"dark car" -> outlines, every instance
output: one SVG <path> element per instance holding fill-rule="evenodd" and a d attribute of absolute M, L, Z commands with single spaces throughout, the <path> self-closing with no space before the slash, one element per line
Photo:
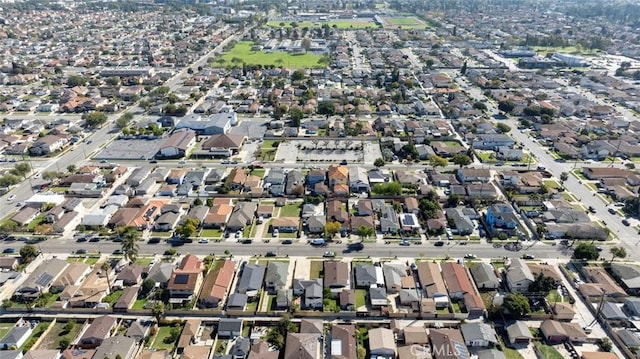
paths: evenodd
<path fill-rule="evenodd" d="M 340 165 L 347 165 L 348 163 L 346 159 L 343 159 L 340 163 Z"/>
<path fill-rule="evenodd" d="M 608 212 L 611 214 L 616 214 L 616 210 L 613 208 L 608 208 Z"/>
<path fill-rule="evenodd" d="M 286 239 L 288 240 L 284 240 L 280 243 L 284 244 L 288 244 L 286 245 L 291 244 L 294 242 L 290 239 Z"/>
<path fill-rule="evenodd" d="M 252 242 L 252 240 L 250 239 L 244 239 L 240 241 L 243 244 L 251 244 Z"/>
<path fill-rule="evenodd" d="M 5 248 L 3 251 L 3 253 L 7 254 L 14 253 L 17 251 L 13 248 Z"/>
<path fill-rule="evenodd" d="M 348 249 L 351 250 L 357 251 L 365 249 L 364 248 L 364 244 L 360 242 L 356 243 L 353 243 L 348 245 Z"/>
<path fill-rule="evenodd" d="M 626 219 L 624 219 L 621 221 L 623 225 L 628 226 L 630 226 L 630 222 Z"/>
<path fill-rule="evenodd" d="M 588 209 L 588 211 L 592 213 L 596 213 L 596 209 L 592 206 L 589 206 Z"/>
<path fill-rule="evenodd" d="M 157 160 L 152 160 L 148 163 L 155 164 L 159 163 L 158 162 Z"/>
<path fill-rule="evenodd" d="M 400 241 L 399 245 L 402 246 L 409 246 L 412 244 L 408 241 L 404 240 L 402 241 Z"/>
<path fill-rule="evenodd" d="M 437 241 L 433 244 L 438 247 L 444 246 L 445 242 L 444 244 L 444 241 Z"/>
<path fill-rule="evenodd" d="M 93 237 L 88 241 L 91 242 L 95 242 L 93 243 L 98 242 L 100 241 L 100 238 L 98 237 Z"/>
<path fill-rule="evenodd" d="M 149 239 L 148 243 L 151 244 L 156 244 L 160 242 L 160 238 L 158 237 L 153 237 Z"/>
<path fill-rule="evenodd" d="M 77 238 L 76 242 L 86 242 L 87 240 L 87 238 L 85 237 L 79 237 L 81 238 Z"/>
<path fill-rule="evenodd" d="M 115 255 L 122 255 L 123 253 L 123 251 L 119 249 L 117 249 L 112 252 Z"/>
<path fill-rule="evenodd" d="M 268 251 L 270 252 L 266 252 L 265 257 L 276 257 L 277 255 L 277 253 L 272 251 Z"/>
<path fill-rule="evenodd" d="M 87 250 L 85 249 L 79 249 L 74 252 L 77 254 L 86 254 L 87 252 Z"/>

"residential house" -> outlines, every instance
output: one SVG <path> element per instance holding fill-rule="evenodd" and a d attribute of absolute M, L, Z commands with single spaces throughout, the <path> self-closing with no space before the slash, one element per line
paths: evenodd
<path fill-rule="evenodd" d="M 487 347 L 496 345 L 498 342 L 497 335 L 495 329 L 486 323 L 465 323 L 460 326 L 460 329 L 465 340 L 465 344 L 469 347 Z"/>
<path fill-rule="evenodd" d="M 299 333 L 290 333 L 287 334 L 286 343 L 287 343 L 284 355 L 284 359 L 318 359 L 322 358 L 322 349 L 320 343 L 320 338 L 317 334 Z"/>
<path fill-rule="evenodd" d="M 236 167 L 231 172 L 227 178 L 226 181 L 227 184 L 232 191 L 238 191 L 243 189 L 246 180 L 248 175 L 245 169 Z"/>
<path fill-rule="evenodd" d="M 496 274 L 494 269 L 491 264 L 481 262 L 472 264 L 469 269 L 475 281 L 476 285 L 479 290 L 488 289 L 497 289 L 500 285 L 500 281 Z"/>
<path fill-rule="evenodd" d="M 405 266 L 401 264 L 385 264 L 382 268 L 384 279 L 386 285 L 386 289 L 388 293 L 395 293 L 399 292 L 402 288 L 402 278 L 407 276 L 407 272 Z"/>
<path fill-rule="evenodd" d="M 443 308 L 448 306 L 449 300 L 448 292 L 438 263 L 432 262 L 421 262 L 417 264 L 418 270 L 418 276 L 421 286 L 425 293 L 426 297 L 435 299 L 436 308 Z"/>
<path fill-rule="evenodd" d="M 607 272 L 603 267 L 587 266 L 582 268 L 584 276 L 588 283 L 581 284 L 578 288 L 578 291 L 585 297 L 595 301 L 600 300 L 603 291 L 606 292 L 609 297 L 623 298 L 628 296 L 628 295 Z"/>
<path fill-rule="evenodd" d="M 283 290 L 287 283 L 288 272 L 289 266 L 289 262 L 270 261 L 267 266 L 266 273 L 264 281 L 265 288 L 269 293 L 274 294 L 279 290 Z"/>
<path fill-rule="evenodd" d="M 203 280 L 203 262 L 196 256 L 188 253 L 182 260 L 178 266 L 173 272 L 169 280 L 167 287 L 169 291 L 169 302 L 175 305 L 180 305 L 194 300 L 199 290 Z"/>
<path fill-rule="evenodd" d="M 349 173 L 347 166 L 337 165 L 331 165 L 328 169 L 327 174 L 329 187 L 333 190 L 335 190 L 335 187 L 339 185 L 347 185 L 348 187 Z"/>
<path fill-rule="evenodd" d="M 246 359 L 249 354 L 250 350 L 250 338 L 241 337 L 236 339 L 234 344 L 228 353 L 235 359 Z M 202 356 L 198 357 L 202 359 Z"/>
<path fill-rule="evenodd" d="M 303 309 L 317 309 L 323 307 L 323 286 L 321 278 L 317 278 L 312 280 L 305 280 L 293 279 L 293 294 L 301 297 L 302 300 L 300 306 Z"/>
<path fill-rule="evenodd" d="M 314 169 L 310 171 L 309 171 L 307 175 L 306 183 L 308 188 L 312 189 L 316 186 L 315 185 L 320 183 L 324 183 L 326 178 L 326 171 L 318 169 Z"/>
<path fill-rule="evenodd" d="M 202 223 L 204 228 L 221 228 L 227 223 L 232 212 L 233 208 L 231 204 L 231 200 L 227 198 L 215 198 L 214 201 L 213 206 L 209 209 L 207 214 Z M 244 214 L 239 214 L 236 216 L 244 216 Z M 242 218 L 239 219 L 242 221 Z"/>
<path fill-rule="evenodd" d="M 380 209 L 379 219 L 380 223 L 380 229 L 382 233 L 398 233 L 400 229 L 396 212 L 392 205 L 385 203 Z"/>
<path fill-rule="evenodd" d="M 251 347 L 248 357 L 248 359 L 278 359 L 279 355 L 279 351 L 277 350 L 272 351 L 270 347 L 269 343 L 263 340 L 254 340 L 253 344 Z"/>
<path fill-rule="evenodd" d="M 371 305 L 371 307 L 376 308 L 382 307 L 388 305 L 388 301 L 386 289 L 383 287 L 369 287 L 368 292 L 369 301 Z"/>
<path fill-rule="evenodd" d="M 470 182 L 481 182 L 486 183 L 490 181 L 492 177 L 491 176 L 491 172 L 489 169 L 467 168 L 462 168 L 457 170 L 456 174 L 457 178 L 461 183 Z"/>
<path fill-rule="evenodd" d="M 237 154 L 240 150 L 246 137 L 244 135 L 234 134 L 219 134 L 211 136 L 207 141 L 205 141 L 202 146 L 203 150 L 211 157 L 216 157 L 227 158 Z M 201 155 L 200 151 L 197 155 Z"/>
<path fill-rule="evenodd" d="M 55 152 L 61 149 L 69 142 L 67 138 L 56 135 L 45 135 L 45 136 L 37 140 L 29 149 L 30 154 L 36 156 L 42 156 L 50 154 Z"/>
<path fill-rule="evenodd" d="M 628 263 L 622 263 L 613 262 L 611 265 L 611 273 L 621 282 L 623 286 L 626 291 L 632 294 L 636 294 L 640 293 L 640 267 L 634 264 Z"/>
<path fill-rule="evenodd" d="M 385 328 L 377 328 L 368 330 L 369 344 L 369 352 L 372 357 L 395 358 L 396 352 L 396 345 L 393 332 L 389 329 Z"/>
<path fill-rule="evenodd" d="M 346 310 L 350 311 L 354 310 L 356 304 L 355 299 L 355 291 L 352 289 L 344 289 L 340 291 L 339 296 L 339 301 L 340 307 L 342 310 Z"/>
<path fill-rule="evenodd" d="M 433 350 L 433 359 L 462 359 L 469 358 L 470 354 L 461 333 L 458 329 L 430 329 L 429 334 L 431 341 L 431 348 L 442 348 L 439 350 Z"/>
<path fill-rule="evenodd" d="M 349 218 L 349 214 L 346 209 L 346 206 L 343 206 L 343 202 L 339 200 L 334 199 L 326 201 L 326 222 L 339 222 L 341 225 L 341 231 L 348 231 L 350 224 Z"/>
<path fill-rule="evenodd" d="M 271 226 L 273 230 L 277 229 L 280 232 L 289 233 L 293 233 L 298 231 L 299 227 L 299 217 L 279 217 L 275 218 L 271 221 Z"/>
<path fill-rule="evenodd" d="M 137 342 L 143 341 L 150 332 L 150 322 L 143 320 L 136 320 L 130 325 L 126 332 L 125 336 L 133 339 Z"/>
<path fill-rule="evenodd" d="M 384 286 L 384 280 L 381 268 L 371 265 L 360 264 L 356 264 L 354 267 L 354 271 L 355 287 L 380 287 Z"/>
<path fill-rule="evenodd" d="M 547 343 L 558 343 L 566 341 L 577 342 L 586 342 L 587 337 L 580 325 L 577 323 L 564 323 L 548 319 L 543 321 L 540 327 L 540 332 Z"/>
<path fill-rule="evenodd" d="M 155 285 L 165 289 L 170 279 L 174 269 L 173 264 L 159 261 L 153 265 L 149 271 L 147 278 L 152 280 L 157 284 Z"/>
<path fill-rule="evenodd" d="M 93 358 L 114 358 L 119 357 L 123 359 L 132 359 L 134 358 L 138 348 L 135 340 L 124 336 L 120 335 L 104 339 L 101 345 L 96 350 Z"/>
<path fill-rule="evenodd" d="M 223 301 L 229 290 L 235 274 L 235 266 L 233 261 L 229 260 L 225 260 L 217 271 L 210 271 L 205 279 L 202 290 L 198 299 L 199 304 L 204 307 L 210 308 L 211 307 L 218 307 L 221 302 Z"/>
<path fill-rule="evenodd" d="M 68 265 L 68 262 L 55 258 L 44 261 L 32 271 L 22 284 L 14 291 L 13 296 L 22 299 L 28 298 L 35 299 L 41 294 L 49 291 L 50 287 Z"/>
<path fill-rule="evenodd" d="M 201 324 L 201 320 L 191 319 L 187 320 L 183 329 L 178 338 L 176 346 L 176 354 L 184 354 L 185 349 L 191 346 L 196 343 L 197 335 Z"/>
<path fill-rule="evenodd" d="M 353 166 L 348 169 L 349 188 L 351 192 L 356 193 L 364 193 L 369 192 L 370 188 L 368 175 L 366 169 L 358 166 Z"/>
<path fill-rule="evenodd" d="M 450 262 L 442 264 L 442 272 L 450 297 L 454 299 L 459 298 L 469 314 L 470 319 L 484 315 L 485 311 L 484 302 L 477 292 L 467 273 L 466 268 L 461 264 Z"/>
<path fill-rule="evenodd" d="M 12 327 L 0 341 L 0 350 L 7 350 L 13 347 L 20 348 L 26 341 L 30 336 L 32 332 L 32 328 L 28 325 L 24 325 L 22 326 L 16 326 Z"/>
<path fill-rule="evenodd" d="M 331 359 L 356 359 L 357 357 L 356 353 L 355 326 L 353 325 L 335 325 L 331 327 L 330 340 L 330 347 Z"/>
<path fill-rule="evenodd" d="M 241 336 L 242 332 L 242 319 L 226 318 L 220 318 L 218 325 L 218 336 L 223 339 L 228 338 L 232 338 Z"/>
<path fill-rule="evenodd" d="M 250 264 L 246 263 L 243 268 L 240 279 L 238 282 L 236 290 L 237 293 L 245 294 L 250 297 L 256 296 L 258 292 L 262 287 L 263 281 L 265 274 L 266 268 L 261 265 Z"/>
<path fill-rule="evenodd" d="M 535 279 L 530 269 L 527 264 L 523 259 L 519 258 L 513 258 L 507 268 L 505 276 L 508 288 L 512 291 L 527 292 L 530 285 Z"/>
<path fill-rule="evenodd" d="M 127 312 L 128 309 L 131 308 L 137 299 L 140 286 L 129 286 L 124 288 L 122 294 L 113 306 L 113 312 Z"/>
<path fill-rule="evenodd" d="M 475 227 L 474 223 L 470 217 L 466 215 L 464 210 L 460 208 L 447 208 L 445 213 L 448 219 L 453 222 L 453 231 L 461 235 L 470 235 L 474 231 Z"/>
<path fill-rule="evenodd" d="M 318 234 L 319 233 L 323 233 L 327 222 L 326 221 L 326 217 L 323 215 L 315 215 L 308 218 L 306 224 L 307 224 L 307 228 L 310 233 Z"/>
<path fill-rule="evenodd" d="M 533 336 L 527 325 L 524 321 L 517 321 L 507 327 L 507 334 L 509 341 L 510 345 L 516 345 L 521 344 L 528 345 L 533 338 Z"/>
<path fill-rule="evenodd" d="M 144 266 L 133 264 L 129 264 L 124 267 L 116 277 L 116 287 L 126 287 L 140 285 L 142 282 L 142 276 L 146 269 Z"/>
<path fill-rule="evenodd" d="M 350 281 L 349 264 L 345 262 L 331 261 L 324 261 L 324 287 L 339 291 L 345 288 L 350 288 Z"/>
<path fill-rule="evenodd" d="M 285 194 L 289 196 L 293 195 L 298 196 L 304 194 L 304 179 L 301 171 L 293 169 L 295 170 L 291 170 L 287 173 L 285 187 Z"/>
<path fill-rule="evenodd" d="M 118 320 L 117 318 L 105 315 L 95 318 L 93 321 L 85 331 L 78 342 L 78 346 L 84 349 L 89 348 L 96 348 L 101 346 L 104 340 L 109 337 Z"/>
<path fill-rule="evenodd" d="M 233 209 L 226 225 L 226 229 L 231 232 L 235 231 L 242 230 L 247 226 L 252 224 L 255 213 L 257 209 L 257 204 L 252 202 L 237 202 Z"/>
<path fill-rule="evenodd" d="M 180 158 L 184 157 L 196 142 L 196 136 L 195 132 L 187 130 L 182 131 L 176 131 L 160 145 L 157 156 L 164 158 Z"/>

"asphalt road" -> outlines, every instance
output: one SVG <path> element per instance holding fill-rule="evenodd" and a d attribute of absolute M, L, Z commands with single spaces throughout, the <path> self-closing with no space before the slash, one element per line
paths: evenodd
<path fill-rule="evenodd" d="M 307 244 L 299 243 L 284 245 L 276 242 L 244 244 L 232 242 L 212 242 L 205 244 L 195 242 L 177 247 L 172 247 L 166 243 L 151 244 L 145 243 L 140 243 L 140 253 L 149 254 L 161 254 L 166 250 L 172 248 L 181 253 L 191 253 L 200 255 L 217 254 L 222 254 L 228 249 L 232 255 L 248 256 L 259 254 L 263 255 L 270 250 L 280 255 L 301 256 L 322 256 L 325 251 L 333 251 L 339 256 L 361 257 L 362 256 L 411 258 L 421 256 L 432 258 L 449 256 L 453 258 L 462 258 L 467 254 L 474 254 L 480 258 L 521 257 L 524 253 L 533 255 L 537 258 L 568 258 L 567 253 L 562 247 L 533 242 L 524 242 L 521 250 L 516 252 L 507 250 L 503 248 L 495 248 L 489 244 L 476 244 L 460 245 L 453 241 L 446 243 L 441 247 L 434 246 L 433 241 L 426 241 L 421 245 L 401 246 L 397 244 L 365 244 L 364 250 L 355 252 L 344 252 L 348 245 L 332 243 L 324 247 L 315 247 Z M 38 246 L 43 253 L 70 253 L 78 249 L 85 249 L 90 253 L 110 253 L 121 248 L 121 244 L 109 241 L 76 243 L 72 239 L 41 242 Z M 7 243 L 3 243 L 1 247 L 11 247 Z"/>

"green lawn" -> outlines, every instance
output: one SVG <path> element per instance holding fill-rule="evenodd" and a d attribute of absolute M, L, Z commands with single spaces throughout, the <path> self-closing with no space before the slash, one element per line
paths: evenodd
<path fill-rule="evenodd" d="M 269 52 L 261 51 L 252 51 L 253 42 L 247 41 L 240 41 L 231 49 L 219 58 L 225 61 L 220 63 L 223 67 L 230 67 L 244 63 L 248 65 L 279 66 L 283 66 L 289 68 L 317 68 L 326 66 L 321 61 L 322 57 L 317 55 L 308 53 L 295 55 L 280 51 Z"/>
<path fill-rule="evenodd" d="M 502 349 L 503 347 L 503 351 L 506 357 L 506 359 L 523 359 L 522 355 L 516 350 L 505 346 L 503 344 Z"/>
<path fill-rule="evenodd" d="M 334 298 L 325 298 L 324 300 L 323 311 L 326 312 L 337 312 L 341 309 L 340 308 L 336 299 Z"/>
<path fill-rule="evenodd" d="M 448 147 L 452 147 L 461 146 L 461 144 L 459 142 L 455 141 L 438 141 L 440 142 L 444 144 L 444 145 Z"/>
<path fill-rule="evenodd" d="M 83 257 L 76 257 L 71 256 L 67 257 L 66 261 L 69 263 L 84 262 L 85 258 Z"/>
<path fill-rule="evenodd" d="M 150 265 L 151 261 L 155 259 L 152 257 L 141 257 L 136 259 L 135 264 L 143 266 L 147 266 Z"/>
<path fill-rule="evenodd" d="M 285 232 L 281 232 L 278 234 L 278 238 L 285 239 L 294 239 L 298 238 L 297 236 L 297 232 L 291 232 L 293 233 Z"/>
<path fill-rule="evenodd" d="M 355 307 L 358 308 L 363 307 L 361 306 L 366 306 L 366 290 L 364 289 L 356 289 L 355 292 Z"/>
<path fill-rule="evenodd" d="M 310 264 L 310 279 L 314 279 L 321 278 L 323 275 L 323 266 L 324 262 L 322 261 L 311 261 Z"/>
<path fill-rule="evenodd" d="M 261 145 L 261 149 L 269 150 L 270 149 L 277 149 L 277 147 L 276 142 L 278 144 L 282 141 L 276 140 L 264 140 Z"/>
<path fill-rule="evenodd" d="M 109 303 L 111 307 L 112 306 L 114 305 L 122 294 L 124 292 L 121 290 L 117 290 L 112 292 L 104 298 L 103 298 L 102 302 Z"/>
<path fill-rule="evenodd" d="M 563 357 L 554 347 L 540 343 L 541 342 L 534 342 L 535 346 L 545 359 L 563 359 Z"/>
<path fill-rule="evenodd" d="M 336 20 L 310 22 L 312 21 L 297 21 L 296 24 L 298 28 L 302 28 L 306 27 L 311 28 L 317 28 L 321 27 L 325 24 L 333 28 L 334 26 L 339 29 L 348 29 L 353 28 L 353 29 L 376 28 L 377 26 L 375 23 L 369 20 L 359 19 L 338 19 Z M 284 28 L 292 27 L 292 21 L 283 21 L 275 20 L 267 22 L 267 26 L 271 27 L 280 28 L 280 24 L 282 23 Z"/>
<path fill-rule="evenodd" d="M 40 322 L 33 330 L 30 336 L 25 342 L 20 349 L 24 352 L 22 353 L 29 351 L 42 334 L 44 333 L 51 323 L 52 322 Z"/>
<path fill-rule="evenodd" d="M 593 55 L 601 51 L 598 50 L 592 50 L 586 49 L 579 47 L 574 46 L 562 47 L 554 47 L 534 46 L 533 48 L 535 52 L 543 54 L 556 52 L 561 53 L 567 54 L 584 55 Z"/>
<path fill-rule="evenodd" d="M 480 160 L 480 161 L 484 163 L 493 162 L 497 162 L 497 160 L 494 156 L 493 158 L 493 153 L 489 152 L 480 151 L 476 151 L 476 155 Z"/>
<path fill-rule="evenodd" d="M 90 265 L 94 265 L 99 261 L 100 257 L 87 257 L 84 262 Z"/>
<path fill-rule="evenodd" d="M 560 188 L 560 184 L 554 180 L 544 180 L 543 183 L 550 189 L 555 189 Z"/>
<path fill-rule="evenodd" d="M 300 203 L 296 203 L 292 204 L 287 204 L 283 207 L 280 208 L 280 212 L 279 217 L 299 217 L 301 209 L 300 208 Z"/>
<path fill-rule="evenodd" d="M 247 302 L 247 303 L 244 310 L 248 312 L 254 312 L 257 310 L 258 302 L 259 301 L 253 301 L 251 302 Z"/>
<path fill-rule="evenodd" d="M 43 224 L 46 220 L 45 215 L 43 214 L 39 214 L 41 215 L 36 216 L 36 218 L 30 222 L 27 226 L 27 231 L 32 232 L 34 231 L 35 227 L 36 227 L 41 224 Z"/>
<path fill-rule="evenodd" d="M 415 17 L 410 16 L 406 17 L 383 17 L 383 20 L 391 26 L 388 27 L 402 27 L 403 29 L 424 28 L 429 26 L 427 24 Z"/>
<path fill-rule="evenodd" d="M 161 350 L 172 350 L 175 344 L 175 341 L 169 343 L 165 343 L 165 339 L 169 337 L 172 327 L 168 326 L 160 326 L 157 333 L 154 341 L 153 342 L 152 349 Z"/>
<path fill-rule="evenodd" d="M 203 229 L 200 235 L 201 237 L 212 238 L 219 238 L 222 236 L 223 232 L 223 230 L 219 229 Z"/>
<path fill-rule="evenodd" d="M 258 158 L 258 160 L 265 162 L 269 162 L 274 160 L 275 159 L 276 149 L 261 149 Z"/>
<path fill-rule="evenodd" d="M 83 327 L 82 323 L 76 323 L 73 327 L 68 333 L 63 330 L 67 323 L 65 322 L 57 322 L 51 329 L 45 338 L 41 342 L 38 347 L 38 349 L 48 349 L 52 350 L 59 349 L 60 341 L 65 338 L 72 342 L 78 334 Z"/>
<path fill-rule="evenodd" d="M 147 299 L 139 299 L 135 301 L 133 307 L 132 305 L 132 309 L 145 309 L 145 306 L 148 301 Z"/>
<path fill-rule="evenodd" d="M 265 174 L 265 169 L 253 169 L 250 174 L 258 177 L 263 178 Z"/>

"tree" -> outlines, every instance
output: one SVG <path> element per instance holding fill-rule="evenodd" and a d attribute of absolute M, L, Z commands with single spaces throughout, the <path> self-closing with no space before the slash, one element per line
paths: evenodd
<path fill-rule="evenodd" d="M 448 164 L 448 160 L 442 157 L 435 155 L 434 155 L 430 157 L 429 163 L 430 165 L 435 168 L 440 167 L 446 167 Z"/>
<path fill-rule="evenodd" d="M 592 244 L 583 242 L 578 244 L 574 249 L 573 256 L 574 259 L 587 260 L 594 260 L 598 259 L 599 255 L 597 248 Z"/>
<path fill-rule="evenodd" d="M 299 81 L 303 80 L 305 78 L 305 74 L 304 70 L 299 69 L 299 70 L 294 71 L 292 75 L 291 76 L 291 80 L 292 82 Z"/>
<path fill-rule="evenodd" d="M 109 292 L 112 292 L 112 289 L 109 276 L 111 269 L 110 263 L 107 261 L 106 261 L 101 264 L 101 271 L 105 273 L 105 275 L 107 282 L 109 290 Z"/>
<path fill-rule="evenodd" d="M 616 258 L 624 259 L 627 255 L 625 248 L 617 246 L 615 247 L 610 248 L 610 254 L 612 254 L 612 256 L 611 263 Z"/>
<path fill-rule="evenodd" d="M 374 161 L 374 166 L 377 167 L 381 167 L 385 165 L 385 161 L 382 157 L 378 158 Z"/>
<path fill-rule="evenodd" d="M 375 235 L 375 231 L 374 229 L 370 227 L 361 226 L 356 229 L 356 234 L 362 239 L 366 239 L 371 237 Z"/>
<path fill-rule="evenodd" d="M 468 67 L 467 62 L 465 61 L 462 66 L 460 71 L 462 75 L 466 74 Z"/>
<path fill-rule="evenodd" d="M 39 251 L 38 250 L 34 245 L 28 244 L 27 244 L 20 249 L 19 253 L 24 263 L 29 263 L 39 255 Z"/>
<path fill-rule="evenodd" d="M 70 87 L 83 86 L 87 83 L 87 79 L 81 76 L 77 75 L 72 75 L 67 78 L 67 85 Z"/>
<path fill-rule="evenodd" d="M 124 254 L 125 259 L 130 262 L 134 262 L 137 258 L 139 251 L 139 246 L 137 242 L 139 233 L 135 227 L 131 226 L 127 226 L 119 229 L 119 235 L 122 239 L 122 250 Z"/>
<path fill-rule="evenodd" d="M 499 123 L 496 125 L 496 129 L 498 133 L 502 133 L 501 134 L 510 132 L 511 130 L 510 126 L 507 125 L 503 123 Z"/>
<path fill-rule="evenodd" d="M 62 337 L 64 338 L 61 338 L 58 344 L 58 349 L 62 350 L 66 350 L 69 347 L 70 343 L 70 339 L 66 337 Z"/>
<path fill-rule="evenodd" d="M 425 65 L 426 65 L 428 69 L 431 69 L 433 66 L 435 62 L 433 59 L 430 58 L 425 61 Z"/>
<path fill-rule="evenodd" d="M 127 127 L 133 118 L 133 114 L 129 112 L 128 112 L 120 116 L 116 121 L 116 126 L 121 129 L 123 129 Z"/>
<path fill-rule="evenodd" d="M 340 223 L 336 221 L 332 221 L 325 224 L 324 233 L 325 231 L 325 236 L 329 238 L 332 238 L 340 231 L 342 227 Z"/>
<path fill-rule="evenodd" d="M 279 321 L 276 326 L 270 327 L 267 333 L 267 341 L 276 348 L 281 349 L 284 347 L 285 340 L 284 340 L 289 332 L 296 332 L 297 330 L 296 326 L 291 322 L 290 317 L 286 314 L 284 314 Z"/>
<path fill-rule="evenodd" d="M 452 157 L 452 161 L 453 163 L 459 165 L 461 169 L 464 166 L 468 165 L 472 162 L 471 158 L 467 155 L 459 153 L 457 154 L 456 154 Z"/>
<path fill-rule="evenodd" d="M 569 176 L 567 172 L 562 172 L 560 176 L 561 185 L 562 184 L 568 180 Z"/>
<path fill-rule="evenodd" d="M 67 166 L 67 171 L 72 174 L 73 174 L 77 172 L 77 166 L 73 164 L 71 164 Z"/>
<path fill-rule="evenodd" d="M 395 182 L 388 183 L 379 183 L 374 185 L 372 189 L 373 193 L 381 195 L 394 196 L 398 196 L 402 194 L 402 187 L 399 183 Z"/>
<path fill-rule="evenodd" d="M 159 324 L 161 319 L 164 317 L 165 313 L 165 304 L 161 301 L 155 301 L 151 310 L 152 316 L 156 319 L 156 323 Z"/>
<path fill-rule="evenodd" d="M 69 333 L 75 328 L 76 322 L 76 321 L 72 319 L 68 321 L 67 322 L 63 328 L 63 334 L 67 334 Z"/>
<path fill-rule="evenodd" d="M 108 119 L 107 115 L 103 112 L 99 111 L 93 111 L 93 112 L 86 114 L 82 115 L 82 119 L 85 120 L 85 123 L 87 127 L 94 128 L 99 127 L 106 123 Z"/>
<path fill-rule="evenodd" d="M 516 292 L 508 294 L 504 297 L 503 303 L 503 307 L 507 310 L 514 316 L 521 317 L 531 312 L 531 310 L 528 298 L 522 294 Z"/>
<path fill-rule="evenodd" d="M 323 115 L 327 115 L 329 116 L 334 114 L 335 113 L 335 109 L 333 103 L 330 101 L 322 101 L 318 103 L 317 113 Z"/>
<path fill-rule="evenodd" d="M 598 344 L 602 350 L 602 351 L 607 352 L 611 352 L 612 350 L 612 343 L 610 339 L 605 337 L 605 338 L 600 339 L 598 340 Z"/>
<path fill-rule="evenodd" d="M 26 176 L 30 171 L 31 173 L 31 166 L 26 162 L 22 162 L 15 164 L 14 169 L 16 173 L 16 175 L 21 176 L 26 178 Z"/>
<path fill-rule="evenodd" d="M 509 101 L 500 101 L 498 104 L 498 109 L 503 112 L 510 113 L 515 107 L 514 103 L 513 103 Z"/>
<path fill-rule="evenodd" d="M 179 233 L 182 237 L 187 238 L 191 237 L 197 230 L 200 224 L 199 220 L 198 220 L 194 218 L 188 218 L 184 220 L 182 224 L 178 225 L 176 228 L 176 233 Z"/>
<path fill-rule="evenodd" d="M 155 282 L 152 278 L 148 278 L 143 281 L 143 282 L 141 286 L 141 290 L 140 293 L 141 297 L 145 297 L 148 296 L 155 287 Z"/>
<path fill-rule="evenodd" d="M 485 103 L 481 102 L 476 102 L 473 104 L 473 108 L 483 111 L 486 111 L 487 109 L 487 107 Z"/>
<path fill-rule="evenodd" d="M 544 293 L 545 296 L 552 290 L 556 288 L 555 282 L 553 278 L 545 276 L 540 272 L 536 277 L 534 281 L 528 286 L 528 291 L 532 293 Z"/>
<path fill-rule="evenodd" d="M 48 181 L 52 181 L 58 178 L 59 174 L 55 171 L 47 171 L 41 174 L 43 179 Z"/>

